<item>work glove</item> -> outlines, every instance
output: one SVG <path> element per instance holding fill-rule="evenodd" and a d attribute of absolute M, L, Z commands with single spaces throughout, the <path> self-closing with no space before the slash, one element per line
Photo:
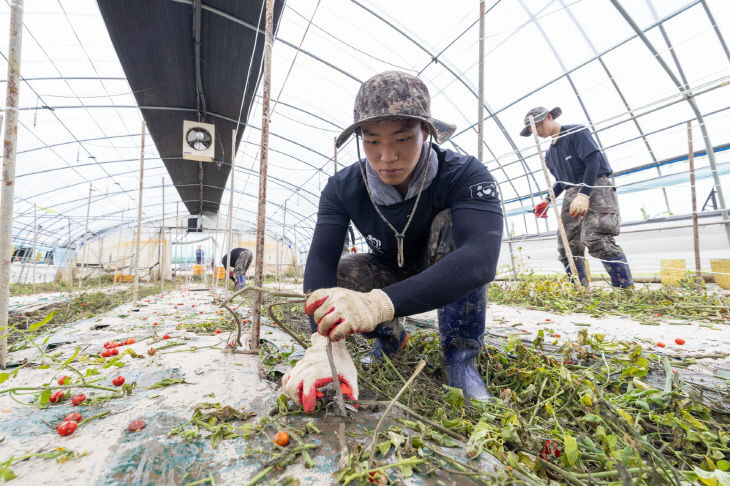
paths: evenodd
<path fill-rule="evenodd" d="M 327 338 L 315 332 L 311 337 L 311 346 L 305 352 L 303 357 L 283 377 L 282 382 L 284 393 L 292 399 L 296 404 L 301 405 L 306 413 L 312 413 L 315 408 L 317 398 L 325 395 L 317 389 L 324 387 L 333 382 L 333 378 L 326 351 Z M 345 345 L 345 341 L 332 342 L 332 349 L 333 359 L 340 383 L 344 398 L 357 401 L 358 395 L 357 371 Z"/>
<path fill-rule="evenodd" d="M 245 275 L 236 275 L 235 278 L 237 287 L 239 290 L 244 288 L 246 283 Z"/>
<path fill-rule="evenodd" d="M 587 212 L 589 208 L 589 196 L 583 193 L 579 193 L 571 204 L 569 210 L 570 216 L 576 218 L 580 218 L 584 216 Z"/>
<path fill-rule="evenodd" d="M 533 211 L 536 218 L 547 218 L 548 214 L 549 200 L 545 199 L 539 203 L 535 206 Z"/>
<path fill-rule="evenodd" d="M 379 323 L 392 320 L 394 313 L 394 307 L 389 297 L 379 288 L 366 293 L 336 287 L 332 288 L 315 290 L 305 299 L 305 313 L 313 316 L 321 335 L 328 336 L 334 341 L 338 341 L 350 334 L 355 333 L 372 332 Z"/>

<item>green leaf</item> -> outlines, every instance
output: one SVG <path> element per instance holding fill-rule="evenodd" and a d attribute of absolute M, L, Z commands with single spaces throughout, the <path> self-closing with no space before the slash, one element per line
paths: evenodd
<path fill-rule="evenodd" d="M 730 486 L 730 474 L 724 471 L 717 469 L 711 472 L 707 471 L 694 466 L 693 470 L 696 475 L 700 481 L 707 486 Z"/>
<path fill-rule="evenodd" d="M 319 434 L 320 430 L 316 427 L 312 420 L 309 420 L 306 424 L 306 428 L 309 433 Z"/>
<path fill-rule="evenodd" d="M 50 389 L 46 389 L 41 392 L 39 399 L 41 406 L 43 406 L 47 405 L 50 401 L 51 390 Z"/>
<path fill-rule="evenodd" d="M 0 373 L 0 383 L 2 383 L 8 379 L 9 379 L 10 375 L 7 373 Z"/>
<path fill-rule="evenodd" d="M 166 378 L 162 380 L 157 382 L 149 387 L 147 387 L 148 389 L 161 388 L 181 383 L 187 383 L 184 379 L 174 378 Z"/>
<path fill-rule="evenodd" d="M 721 459 L 716 462 L 716 467 L 722 471 L 730 471 L 730 464 L 727 460 Z"/>
<path fill-rule="evenodd" d="M 48 323 L 54 318 L 57 313 L 58 312 L 54 311 L 47 316 L 41 321 L 30 325 L 27 329 L 31 332 L 35 331 L 41 327 Z"/>
<path fill-rule="evenodd" d="M 60 369 L 69 364 L 77 357 L 80 351 L 80 347 L 77 347 L 73 355 L 69 358 L 61 365 L 56 369 Z"/>
<path fill-rule="evenodd" d="M 456 410 L 464 408 L 464 398 L 462 390 L 459 388 L 450 387 L 446 385 L 443 385 L 446 390 L 445 400 L 452 408 Z"/>
<path fill-rule="evenodd" d="M 572 466 L 576 464 L 579 459 L 580 455 L 578 449 L 576 440 L 574 437 L 565 435 L 564 440 L 564 450 L 568 463 Z"/>
<path fill-rule="evenodd" d="M 381 456 L 385 457 L 388 452 L 390 451 L 391 445 L 392 445 L 390 440 L 385 441 L 381 442 L 376 446 L 381 455 Z"/>
<path fill-rule="evenodd" d="M 41 365 L 37 368 L 42 369 L 46 369 L 50 368 L 50 365 L 44 364 L 45 365 Z"/>

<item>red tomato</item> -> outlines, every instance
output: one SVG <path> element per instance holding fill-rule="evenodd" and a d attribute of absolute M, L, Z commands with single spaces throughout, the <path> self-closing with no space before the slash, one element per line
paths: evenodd
<path fill-rule="evenodd" d="M 155 348 L 151 347 L 148 351 L 149 352 L 147 352 L 149 356 L 153 356 L 156 352 Z"/>
<path fill-rule="evenodd" d="M 153 326 L 157 326 L 158 324 L 159 323 L 155 321 L 154 323 L 153 321 Z"/>
<path fill-rule="evenodd" d="M 220 334 L 222 331 L 220 329 L 216 329 L 216 334 Z"/>
<path fill-rule="evenodd" d="M 59 378 L 58 383 L 59 385 L 63 385 L 69 382 L 70 382 L 71 377 L 65 375 Z"/>
<path fill-rule="evenodd" d="M 165 334 L 161 337 L 164 339 L 169 339 L 170 337 L 170 335 L 169 334 Z"/>
<path fill-rule="evenodd" d="M 81 306 L 84 307 L 86 306 L 86 303 L 81 303 Z"/>
<path fill-rule="evenodd" d="M 72 434 L 76 429 L 78 425 L 76 421 L 65 421 L 57 425 L 57 431 L 59 435 L 63 436 L 67 436 Z"/>
<path fill-rule="evenodd" d="M 664 342 L 663 344 L 663 342 L 660 342 L 662 341 L 656 343 L 657 346 L 663 348 L 666 346 Z"/>
<path fill-rule="evenodd" d="M 135 420 L 130 423 L 128 427 L 130 431 L 138 431 L 143 429 L 146 427 L 146 423 L 142 420 Z"/>
<path fill-rule="evenodd" d="M 73 405 L 75 406 L 80 404 L 86 400 L 86 396 L 84 394 L 81 394 L 73 396 L 71 400 Z"/>
<path fill-rule="evenodd" d="M 676 344 L 679 345 L 683 345 L 685 344 L 685 340 L 681 338 L 676 338 L 675 341 Z"/>
<path fill-rule="evenodd" d="M 116 386 L 120 386 L 125 382 L 125 378 L 122 376 L 118 376 L 112 380 L 113 385 Z"/>
<path fill-rule="evenodd" d="M 107 358 L 105 357 L 110 357 L 112 355 L 112 351 L 111 349 L 107 349 L 101 353 L 101 356 Z"/>
<path fill-rule="evenodd" d="M 195 306 L 195 304 L 193 304 L 190 306 L 194 308 Z"/>
<path fill-rule="evenodd" d="M 112 343 L 110 342 L 105 342 L 103 345 L 104 348 L 107 349 L 111 348 L 112 347 Z"/>
<path fill-rule="evenodd" d="M 136 342 L 135 338 L 128 338 L 126 342 L 127 345 L 130 345 L 135 343 Z"/>
<path fill-rule="evenodd" d="M 552 320 L 550 318 L 546 318 L 545 320 L 546 322 L 550 322 Z"/>
<path fill-rule="evenodd" d="M 77 412 L 74 412 L 67 415 L 64 420 L 67 421 L 79 422 L 83 419 L 81 414 Z"/>
<path fill-rule="evenodd" d="M 50 395 L 49 400 L 52 403 L 60 402 L 64 395 L 64 392 L 60 391 L 56 391 Z"/>
<path fill-rule="evenodd" d="M 111 355 L 117 355 L 119 354 L 119 350 L 115 348 L 111 350 Z"/>
<path fill-rule="evenodd" d="M 556 338 L 560 338 L 562 336 L 559 334 L 553 334 L 552 337 Z"/>

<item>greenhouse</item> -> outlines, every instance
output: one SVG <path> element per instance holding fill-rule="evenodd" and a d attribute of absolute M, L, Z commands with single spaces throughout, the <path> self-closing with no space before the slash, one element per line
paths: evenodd
<path fill-rule="evenodd" d="M 730 3 L 723 0 L 493 0 L 441 2 L 222 0 L 7 0 L 0 7 L 3 162 L 0 213 L 0 482 L 107 484 L 408 484 L 730 485 L 730 65 Z"/>

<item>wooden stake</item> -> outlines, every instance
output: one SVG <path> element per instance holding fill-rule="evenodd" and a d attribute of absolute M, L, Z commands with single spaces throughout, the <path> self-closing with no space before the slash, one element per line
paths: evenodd
<path fill-rule="evenodd" d="M 114 279 L 118 273 L 119 275 L 119 282 L 121 283 L 122 279 L 121 278 L 121 273 L 120 269 L 122 265 L 123 261 L 123 255 L 121 254 L 122 238 L 122 232 L 124 220 L 124 210 L 122 210 L 120 223 L 119 230 L 118 244 L 117 253 L 117 260 L 116 258 L 117 263 L 116 268 L 114 273 L 113 282 L 114 284 Z"/>
<path fill-rule="evenodd" d="M 264 54 L 264 77 L 262 111 L 262 121 L 260 155 L 258 207 L 256 246 L 255 285 L 261 288 L 263 284 L 263 261 L 265 237 L 266 190 L 270 112 L 271 64 L 273 37 L 273 0 L 266 0 L 266 20 Z M 260 325 L 262 293 L 258 290 L 254 296 L 254 302 L 252 307 L 253 315 L 250 347 L 253 351 L 259 348 Z"/>
<path fill-rule="evenodd" d="M 23 13 L 23 0 L 12 0 L 9 31 L 8 66 L 7 76 L 5 112 L 7 119 L 5 123 L 2 174 L 2 193 L 0 204 L 0 329 L 8 329 L 9 292 L 11 268 L 11 256 L 15 179 L 16 154 L 17 148 L 18 104 L 19 100 Z M 0 368 L 5 368 L 7 359 L 7 332 L 3 332 L 0 341 Z"/>
<path fill-rule="evenodd" d="M 71 233 L 71 219 L 72 218 L 68 217 L 68 234 L 67 253 L 68 263 L 70 271 L 70 285 L 73 286 L 73 272 L 71 266 L 71 252 L 70 252 L 72 240 Z"/>
<path fill-rule="evenodd" d="M 213 282 L 214 294 L 217 292 L 218 281 L 217 272 L 217 264 L 216 260 L 217 256 L 219 232 L 219 223 L 220 205 L 216 215 L 216 220 L 215 237 L 212 253 Z"/>
<path fill-rule="evenodd" d="M 93 188 L 91 183 L 89 186 L 89 193 L 87 201 L 87 209 L 85 222 L 85 226 L 83 238 L 83 249 L 82 260 L 80 270 L 79 289 L 81 289 L 84 278 L 84 269 L 86 261 L 88 257 L 87 239 L 88 231 L 88 224 L 89 220 L 90 208 L 91 197 Z"/>
<path fill-rule="evenodd" d="M 700 248 L 699 243 L 698 220 L 695 179 L 694 157 L 692 131 L 692 122 L 687 120 L 688 144 L 688 156 L 690 177 L 692 212 L 693 235 L 694 245 L 694 251 L 696 274 L 696 283 L 700 284 L 702 282 L 701 271 Z"/>
<path fill-rule="evenodd" d="M 139 186 L 138 199 L 137 224 L 133 272 L 134 277 L 133 286 L 133 305 L 137 305 L 139 285 L 139 263 L 140 253 L 141 231 L 142 206 L 143 196 L 144 159 L 146 122 L 142 121 L 141 138 L 140 165 Z"/>
<path fill-rule="evenodd" d="M 160 235 L 160 256 L 159 261 L 160 269 L 160 294 L 164 293 L 164 281 L 165 277 L 164 268 L 166 249 L 166 245 L 163 246 L 164 235 L 165 225 L 165 181 L 163 176 L 162 178 L 162 219 Z"/>
<path fill-rule="evenodd" d="M 283 265 L 284 261 L 284 257 L 285 253 L 284 246 L 284 241 L 286 225 L 287 206 L 287 202 L 286 199 L 284 203 L 283 218 L 282 226 L 281 249 L 281 262 Z M 279 283 L 279 290 L 281 290 L 280 281 Z"/>
<path fill-rule="evenodd" d="M 577 270 L 570 246 L 567 237 L 561 217 L 561 212 L 557 205 L 556 199 L 549 176 L 547 167 L 538 136 L 533 115 L 529 115 L 529 119 L 532 133 L 535 141 L 542 167 L 543 172 L 556 218 L 558 223 L 558 228 L 559 236 L 562 240 L 566 255 L 568 259 L 572 277 L 574 281 L 581 285 Z"/>
<path fill-rule="evenodd" d="M 235 168 L 235 150 L 236 131 L 234 128 L 232 139 L 231 158 L 230 162 L 231 166 L 231 179 L 229 205 L 227 220 L 226 239 L 227 237 L 227 255 L 225 271 L 226 295 L 228 296 L 230 292 L 230 285 L 228 282 L 229 274 L 231 266 L 232 250 L 232 217 L 234 196 Z"/>

